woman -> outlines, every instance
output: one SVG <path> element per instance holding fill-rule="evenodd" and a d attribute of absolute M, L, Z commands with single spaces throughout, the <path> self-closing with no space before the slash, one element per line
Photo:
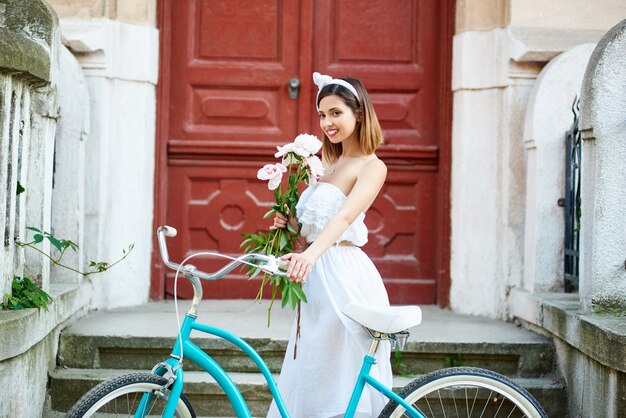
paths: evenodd
<path fill-rule="evenodd" d="M 313 78 L 319 89 L 316 101 L 323 137 L 322 157 L 325 169 L 323 178 L 303 193 L 297 206 L 297 219 L 302 225 L 301 234 L 309 244 L 303 252 L 287 254 L 282 258 L 289 261 L 287 273 L 292 280 L 303 281 L 308 302 L 301 305 L 300 328 L 296 358 L 292 355 L 296 341 L 295 327 L 289 342 L 278 385 L 288 410 L 293 418 L 328 418 L 342 416 L 346 409 L 365 354 L 369 348 L 370 337 L 362 327 L 343 315 L 340 310 L 349 302 L 363 303 L 375 306 L 389 306 L 388 298 L 381 277 L 371 261 L 360 248 L 367 242 L 367 229 L 364 223 L 365 214 L 378 194 L 385 180 L 387 171 L 385 164 L 374 154 L 383 141 L 382 131 L 366 90 L 360 81 L 352 78 L 334 79 L 314 72 Z M 387 401 L 385 397 L 366 386 L 357 409 L 357 417 L 377 417 Z M 392 383 L 389 343 L 380 343 L 376 362 L 371 375 L 389 387 Z M 286 227 L 286 222 L 296 222 L 278 214 L 271 229 Z M 274 401 L 267 417 L 281 417 Z"/>

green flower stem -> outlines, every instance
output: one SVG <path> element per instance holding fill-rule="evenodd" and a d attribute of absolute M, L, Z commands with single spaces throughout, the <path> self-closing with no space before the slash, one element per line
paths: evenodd
<path fill-rule="evenodd" d="M 19 246 L 32 248 L 34 250 L 38 252 L 51 260 L 52 263 L 60 267 L 62 267 L 82 275 L 82 276 L 86 276 L 93 273 L 95 272 L 82 272 L 76 269 L 69 266 L 63 264 L 56 260 L 46 253 L 33 245 L 29 244 L 31 243 L 25 243 L 17 242 L 15 243 Z"/>
<path fill-rule="evenodd" d="M 67 248 L 66 248 L 61 252 L 61 256 L 57 259 L 55 259 L 48 254 L 41 250 L 31 243 L 24 243 L 19 241 L 15 241 L 16 245 L 23 247 L 28 247 L 38 252 L 46 257 L 51 260 L 52 263 L 58 266 L 69 270 L 79 274 L 85 277 L 92 274 L 102 272 L 97 270 L 85 272 L 76 269 L 72 267 L 66 265 L 60 262 L 61 259 Z M 124 253 L 123 257 L 118 260 L 112 264 L 108 265 L 103 271 L 105 271 L 111 268 L 126 258 L 130 253 L 130 251 Z"/>

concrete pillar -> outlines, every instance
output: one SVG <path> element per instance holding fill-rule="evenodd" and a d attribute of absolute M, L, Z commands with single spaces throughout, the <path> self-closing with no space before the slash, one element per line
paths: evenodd
<path fill-rule="evenodd" d="M 612 28 L 600 41 L 592 54 L 586 70 L 582 89 L 580 129 L 583 140 L 582 185 L 582 213 L 580 298 L 585 309 L 592 310 L 626 309 L 626 199 L 626 99 L 626 19 Z"/>
<path fill-rule="evenodd" d="M 589 43 L 574 48 L 554 58 L 541 72 L 535 84 L 527 107 L 523 139 L 527 157 L 525 229 L 524 236 L 524 289 L 531 292 L 553 291 L 562 290 L 563 280 L 564 208 L 557 206 L 557 200 L 565 196 L 565 132 L 570 129 L 573 122 L 572 106 L 576 98 L 580 98 L 580 90 L 585 68 L 595 44 Z"/>
<path fill-rule="evenodd" d="M 155 128 L 156 114 L 156 87 L 158 68 L 158 30 L 147 25 L 136 25 L 108 19 L 68 19 L 60 21 L 65 44 L 76 56 L 83 69 L 90 97 L 90 133 L 85 152 L 85 261 L 113 262 L 120 258 L 130 243 L 136 245 L 127 259 L 109 271 L 90 277 L 95 287 L 94 307 L 112 307 L 139 304 L 147 301 L 149 293 L 153 209 Z"/>

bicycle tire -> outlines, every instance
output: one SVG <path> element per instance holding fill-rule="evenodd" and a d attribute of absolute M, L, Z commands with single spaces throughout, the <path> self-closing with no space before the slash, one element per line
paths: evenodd
<path fill-rule="evenodd" d="M 80 398 L 67 414 L 65 418 L 83 418 L 96 417 L 100 414 L 114 413 L 116 417 L 123 413 L 134 417 L 133 407 L 140 401 L 143 394 L 159 391 L 168 381 L 164 378 L 147 372 L 138 372 L 117 377 L 101 383 L 96 386 Z M 195 412 L 187 398 L 182 393 L 174 416 L 182 418 L 196 418 Z M 167 400 L 168 390 L 164 398 L 155 396 L 149 410 L 150 416 L 160 416 Z"/>
<path fill-rule="evenodd" d="M 427 418 L 452 417 L 510 417 L 547 418 L 546 414 L 537 401 L 524 389 L 503 375 L 485 369 L 466 367 L 456 367 L 435 371 L 415 380 L 404 387 L 398 394 Z M 391 400 L 382 411 L 378 418 L 396 418 L 408 416 L 405 408 Z"/>

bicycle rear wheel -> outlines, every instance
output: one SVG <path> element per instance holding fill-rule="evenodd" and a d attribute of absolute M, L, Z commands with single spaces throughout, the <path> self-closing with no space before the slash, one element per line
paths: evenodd
<path fill-rule="evenodd" d="M 108 417 L 140 416 L 145 417 L 161 417 L 170 392 L 165 390 L 165 396 L 161 395 L 161 389 L 168 381 L 164 378 L 150 373 L 140 372 L 117 377 L 96 386 L 84 395 L 69 411 L 66 418 Z M 175 413 L 175 417 L 186 418 L 195 418 L 195 414 L 191 405 L 185 396 L 181 394 Z M 137 408 L 144 395 L 152 395 L 150 400 L 141 413 L 137 414 Z"/>
<path fill-rule="evenodd" d="M 400 391 L 399 395 L 420 412 L 425 418 L 454 417 L 471 417 L 547 418 L 546 414 L 538 403 L 526 390 L 500 374 L 480 368 L 459 367 L 435 371 L 411 382 Z M 391 400 L 380 414 L 378 418 L 391 418 L 408 417 L 406 409 Z"/>

